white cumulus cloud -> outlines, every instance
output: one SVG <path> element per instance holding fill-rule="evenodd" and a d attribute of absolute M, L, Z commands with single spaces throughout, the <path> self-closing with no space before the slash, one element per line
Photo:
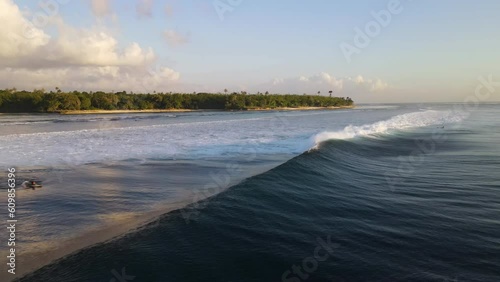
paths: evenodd
<path fill-rule="evenodd" d="M 173 30 L 169 29 L 163 32 L 163 36 L 166 41 L 168 45 L 175 46 L 177 46 L 185 44 L 189 42 L 189 35 L 183 35 Z"/>
<path fill-rule="evenodd" d="M 157 58 L 152 48 L 142 46 L 136 42 L 125 44 L 103 28 L 76 28 L 67 24 L 57 15 L 52 16 L 45 26 L 37 27 L 29 17 L 30 12 L 23 14 L 13 0 L 0 0 L 0 18 L 5 19 L 0 28 L 0 88 L 13 87 L 30 90 L 34 88 L 41 88 L 52 89 L 57 86 L 67 90 L 79 89 L 124 90 L 144 91 L 153 87 L 157 90 L 168 90 L 169 86 L 179 80 L 181 74 L 164 66 L 156 66 Z M 104 4 L 97 4 L 101 1 L 92 1 L 92 8 L 93 12 L 100 15 L 109 10 L 109 0 Z M 43 30 L 47 27 L 55 27 L 57 32 L 51 36 Z M 152 77 L 156 77 L 157 83 L 147 82 Z"/>
<path fill-rule="evenodd" d="M 90 1 L 91 7 L 91 9 L 94 15 L 98 17 L 102 17 L 107 16 L 112 14 L 111 4 L 111 0 L 92 0 Z"/>
<path fill-rule="evenodd" d="M 153 4 L 154 4 L 153 0 L 139 0 L 137 4 L 136 5 L 136 13 L 139 18 L 149 18 L 153 16 Z"/>

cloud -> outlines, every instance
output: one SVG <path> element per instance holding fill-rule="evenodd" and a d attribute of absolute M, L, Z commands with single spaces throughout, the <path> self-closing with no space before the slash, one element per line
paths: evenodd
<path fill-rule="evenodd" d="M 334 76 L 324 72 L 317 75 L 309 78 L 309 82 L 315 82 L 320 85 L 325 84 L 330 87 L 336 90 L 342 90 L 344 82 L 343 79 L 341 79 L 334 77 Z"/>
<path fill-rule="evenodd" d="M 329 91 L 333 91 L 334 95 L 345 96 L 360 94 L 368 94 L 372 92 L 376 92 L 383 91 L 389 88 L 389 84 L 379 79 L 367 79 L 360 75 L 354 78 L 348 77 L 338 77 L 325 72 L 322 72 L 317 74 L 309 76 L 301 76 L 282 79 L 284 78 L 276 78 L 266 83 L 258 85 L 254 87 L 250 87 L 250 91 L 254 92 L 261 91 L 259 92 L 269 91 L 273 93 L 290 93 L 299 94 L 304 93 L 315 94 L 319 91 L 327 96 Z"/>
<path fill-rule="evenodd" d="M 174 8 L 171 5 L 167 4 L 164 9 L 165 14 L 168 18 L 169 17 L 173 16 L 174 12 Z"/>
<path fill-rule="evenodd" d="M 27 20 L 20 17 L 11 19 L 10 26 L 0 26 L 0 36 L 5 39 L 0 41 L 0 59 L 0 66 L 9 67 L 39 68 L 44 67 L 83 66 L 141 66 L 153 62 L 155 58 L 155 54 L 151 48 L 144 48 L 134 41 L 125 48 L 120 48 L 117 39 L 105 31 L 98 29 L 77 29 L 66 25 L 60 18 L 56 18 L 52 21 L 57 28 L 58 37 L 51 37 L 42 30 L 36 29 L 36 35 L 33 39 L 29 39 L 22 35 L 23 28 L 10 28 L 13 27 L 22 27 Z M 0 0 L 1 3 L 10 0 Z"/>
<path fill-rule="evenodd" d="M 19 89 L 25 89 L 42 88 L 51 89 L 56 86 L 66 89 L 92 89 L 113 90 L 120 89 L 138 91 L 148 90 L 152 88 L 163 90 L 180 79 L 179 73 L 165 66 L 156 66 L 157 58 L 155 53 L 151 47 L 144 47 L 136 42 L 125 44 L 102 28 L 76 28 L 66 24 L 59 16 L 52 16 L 46 27 L 54 27 L 57 32 L 49 34 L 38 28 L 20 11 L 18 6 L 11 0 L 0 0 L 0 17 L 6 21 L 0 26 L 0 88 L 7 87 L 15 87 Z"/>
<path fill-rule="evenodd" d="M 349 80 L 366 89 L 369 89 L 369 91 L 374 92 L 380 92 L 386 90 L 390 87 L 388 83 L 383 81 L 379 78 L 375 79 L 365 79 L 363 76 L 359 75 L 357 77 L 353 78 L 349 78 Z"/>
<path fill-rule="evenodd" d="M 375 83 L 372 84 L 371 91 L 376 92 L 382 91 L 388 89 L 389 87 L 388 83 L 384 82 L 379 79 L 378 78 L 375 82 Z"/>
<path fill-rule="evenodd" d="M 153 15 L 153 7 L 154 1 L 152 0 L 139 0 L 137 4 L 136 5 L 136 13 L 139 19 L 140 18 L 151 18 Z"/>
<path fill-rule="evenodd" d="M 274 85 L 278 85 L 284 83 L 284 79 L 278 78 L 276 78 L 274 79 L 272 84 Z"/>
<path fill-rule="evenodd" d="M 104 17 L 112 14 L 111 4 L 111 0 L 91 0 L 91 9 L 93 13 L 96 17 Z"/>
<path fill-rule="evenodd" d="M 177 46 L 185 44 L 189 42 L 189 34 L 185 35 L 187 36 L 182 35 L 177 32 L 173 30 L 166 30 L 163 32 L 163 36 L 166 41 L 168 45 L 173 46 Z"/>
<path fill-rule="evenodd" d="M 19 89 L 26 89 L 30 90 L 36 88 L 52 89 L 57 86 L 64 90 L 72 90 L 77 89 L 91 91 L 103 90 L 108 91 L 116 91 L 123 90 L 144 93 L 156 91 L 170 91 L 172 86 L 175 86 L 180 74 L 171 69 L 164 67 L 157 71 L 149 71 L 146 69 L 138 69 L 130 67 L 68 67 L 64 68 L 52 68 L 33 70 L 19 68 L 17 69 L 0 69 L 0 84 L 9 87 L 15 87 Z"/>
<path fill-rule="evenodd" d="M 358 84 L 362 84 L 366 82 L 365 81 L 363 77 L 364 76 L 358 75 L 357 77 L 353 79 L 354 82 Z"/>
<path fill-rule="evenodd" d="M 0 26 L 0 62 L 11 57 L 20 57 L 31 53 L 35 50 L 47 44 L 50 39 L 50 36 L 44 33 L 44 31 L 34 25 L 31 21 L 24 17 L 22 13 L 14 2 L 10 0 L 0 0 L 0 18 L 2 19 L 2 23 Z"/>

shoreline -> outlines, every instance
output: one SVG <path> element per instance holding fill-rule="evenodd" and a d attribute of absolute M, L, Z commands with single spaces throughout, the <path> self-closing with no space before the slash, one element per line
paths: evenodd
<path fill-rule="evenodd" d="M 355 106 L 342 106 L 338 107 L 304 107 L 292 108 L 288 107 L 270 108 L 256 108 L 241 110 L 205 109 L 198 110 L 186 109 L 165 109 L 143 110 L 79 110 L 61 111 L 56 113 L 63 115 L 78 115 L 101 114 L 120 114 L 143 113 L 145 114 L 150 113 L 171 113 L 194 112 L 208 112 L 219 111 L 223 112 L 248 111 L 289 111 L 312 110 L 327 110 L 350 109 L 355 108 Z"/>
<path fill-rule="evenodd" d="M 156 110 L 75 110 L 65 111 L 55 112 L 62 115 L 77 115 L 100 114 L 118 114 L 139 113 L 167 113 L 190 112 L 197 112 L 201 110 L 181 109 L 171 109 L 165 110 L 160 109 Z"/>
<path fill-rule="evenodd" d="M 270 108 L 256 108 L 245 110 L 240 110 L 243 111 L 290 111 L 311 110 L 332 110 L 347 109 L 351 109 L 355 108 L 354 104 L 353 106 L 342 106 L 322 107 L 304 107 L 292 108 L 288 107 Z"/>

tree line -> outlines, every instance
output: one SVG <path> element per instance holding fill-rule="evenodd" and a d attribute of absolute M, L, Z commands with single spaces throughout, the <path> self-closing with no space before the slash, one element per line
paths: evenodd
<path fill-rule="evenodd" d="M 328 97 L 316 95 L 286 95 L 265 93 L 249 94 L 245 92 L 226 94 L 194 93 L 190 94 L 178 93 L 133 94 L 125 91 L 114 93 L 107 93 L 102 91 L 92 92 L 82 92 L 78 91 L 64 92 L 58 89 L 48 92 L 42 89 L 37 89 L 33 91 L 18 91 L 14 89 L 0 90 L 0 112 L 7 113 L 18 113 L 33 112 L 48 113 L 72 110 L 141 110 L 164 109 L 185 109 L 196 110 L 201 109 L 236 110 L 262 109 L 312 107 L 329 107 L 350 106 L 354 104 L 350 97 Z"/>

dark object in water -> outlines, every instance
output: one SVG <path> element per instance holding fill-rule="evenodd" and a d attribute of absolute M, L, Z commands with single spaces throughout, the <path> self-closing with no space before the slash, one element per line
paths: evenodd
<path fill-rule="evenodd" d="M 42 188 L 42 184 L 41 181 L 30 180 L 28 181 L 24 181 L 22 185 L 24 187 L 28 189 L 33 189 L 33 190 L 37 188 Z"/>

